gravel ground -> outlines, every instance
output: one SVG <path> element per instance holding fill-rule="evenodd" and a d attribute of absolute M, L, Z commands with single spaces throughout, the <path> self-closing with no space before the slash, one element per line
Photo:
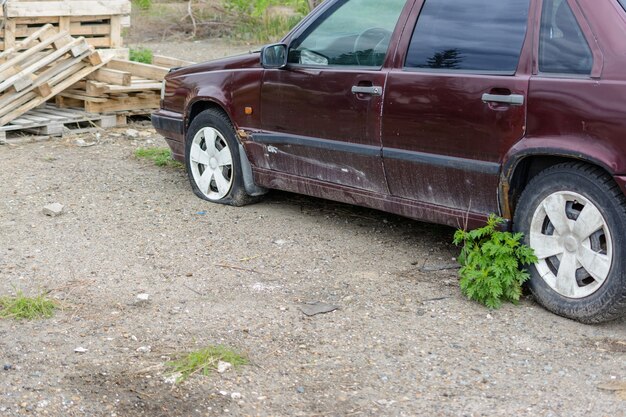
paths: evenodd
<path fill-rule="evenodd" d="M 591 327 L 554 316 L 528 299 L 492 312 L 460 296 L 453 259 L 458 250 L 450 245 L 453 229 L 416 222 L 375 211 L 277 192 L 252 207 L 234 208 L 206 203 L 193 196 L 183 169 L 160 168 L 132 156 L 135 148 L 166 145 L 148 126 L 135 126 L 141 136 L 131 141 L 122 128 L 103 132 L 93 147 L 78 146 L 95 142 L 90 134 L 53 141 L 0 146 L 0 295 L 22 290 L 30 296 L 46 290 L 62 307 L 52 319 L 32 321 L 0 320 L 0 396 L 0 416 L 179 416 L 212 415 L 309 416 L 626 416 L 626 394 L 600 389 L 605 384 L 626 382 L 626 320 Z M 221 343 L 247 355 L 252 364 L 222 374 L 196 375 L 183 384 L 172 385 L 163 363 L 180 353 Z M 308 317 L 301 310 L 304 304 L 320 301 L 340 307 L 332 313 Z M 59 217 L 44 216 L 41 208 L 57 201 L 66 207 Z M 138 294 L 149 294 L 149 301 L 137 302 Z"/>

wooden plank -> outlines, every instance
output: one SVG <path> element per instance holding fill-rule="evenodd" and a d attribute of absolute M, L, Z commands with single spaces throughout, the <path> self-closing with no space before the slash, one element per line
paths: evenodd
<path fill-rule="evenodd" d="M 73 22 L 86 23 L 84 22 L 93 23 L 99 22 L 102 23 L 110 24 L 110 20 L 113 15 L 111 14 L 105 14 L 107 15 L 89 16 L 80 16 L 74 15 L 70 17 L 71 21 Z"/>
<path fill-rule="evenodd" d="M 132 79 L 132 75 L 128 72 L 105 68 L 101 68 L 89 76 L 88 79 L 105 83 L 109 84 L 113 84 L 123 86 L 130 86 Z"/>
<path fill-rule="evenodd" d="M 16 38 L 15 39 L 16 23 L 13 21 L 6 18 L 4 26 L 4 48 L 6 49 L 11 48 L 15 46 Z"/>
<path fill-rule="evenodd" d="M 143 84 L 139 84 L 133 83 L 129 86 L 112 85 L 95 81 L 88 81 L 85 89 L 88 95 L 93 96 L 101 96 L 107 94 L 118 94 L 138 92 L 145 92 L 153 89 L 155 93 L 160 91 L 161 87 L 161 83 L 152 81 L 151 83 Z"/>
<path fill-rule="evenodd" d="M 157 95 L 150 99 L 135 97 L 130 97 L 117 100 L 109 100 L 105 103 L 99 103 L 85 102 L 85 108 L 88 112 L 101 113 L 136 110 L 146 110 L 159 108 L 160 102 L 160 97 Z"/>
<path fill-rule="evenodd" d="M 72 98 L 89 102 L 101 103 L 105 103 L 109 100 L 106 98 L 88 96 L 79 90 L 66 90 L 58 94 L 63 97 Z"/>
<path fill-rule="evenodd" d="M 111 26 L 107 24 L 81 24 L 78 22 L 72 22 L 69 31 L 72 36 L 84 36 L 89 37 L 89 35 L 110 35 L 112 30 Z"/>
<path fill-rule="evenodd" d="M 68 16 L 60 16 L 59 19 L 59 30 L 62 31 L 66 31 L 70 33 L 71 35 L 71 26 L 70 17 Z"/>
<path fill-rule="evenodd" d="M 122 35 L 121 15 L 111 16 L 110 31 L 110 43 L 109 48 L 120 48 L 123 46 Z"/>
<path fill-rule="evenodd" d="M 149 64 L 140 63 L 136 62 L 113 59 L 107 64 L 107 68 L 129 72 L 133 75 L 149 79 L 160 81 L 169 73 L 169 68 L 165 68 Z"/>
<path fill-rule="evenodd" d="M 6 5 L 6 9 L 7 17 L 33 17 L 56 16 L 83 16 L 106 15 L 126 15 L 131 13 L 131 4 L 130 0 L 120 0 L 94 1 L 82 0 L 84 1 L 48 1 L 44 2 L 26 1 L 22 2 L 8 1 Z"/>
<path fill-rule="evenodd" d="M 180 67 L 187 66 L 196 64 L 195 62 L 187 61 L 171 57 L 164 56 L 160 55 L 154 55 L 153 57 L 152 64 L 157 66 L 169 68 Z"/>

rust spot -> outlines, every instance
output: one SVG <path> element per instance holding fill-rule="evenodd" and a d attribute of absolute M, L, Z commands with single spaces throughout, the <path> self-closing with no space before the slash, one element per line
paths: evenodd
<path fill-rule="evenodd" d="M 507 180 L 503 180 L 501 184 L 502 196 L 502 216 L 503 218 L 511 220 L 512 216 L 510 202 L 510 185 Z"/>
<path fill-rule="evenodd" d="M 249 134 L 245 131 L 241 129 L 236 132 L 241 140 L 247 140 L 250 138 Z"/>

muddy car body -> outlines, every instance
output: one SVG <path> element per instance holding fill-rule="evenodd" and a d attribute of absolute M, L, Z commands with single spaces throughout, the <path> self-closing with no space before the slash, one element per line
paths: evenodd
<path fill-rule="evenodd" d="M 254 200 L 268 189 L 278 189 L 370 207 L 416 219 L 455 226 L 479 226 L 494 212 L 506 218 L 509 227 L 523 232 L 541 261 L 531 268 L 531 288 L 539 302 L 557 314 L 587 322 L 603 321 L 622 316 L 626 310 L 626 198 L 626 13 L 622 0 L 514 0 L 510 1 L 398 0 L 379 2 L 372 0 L 327 0 L 280 42 L 250 54 L 175 70 L 166 77 L 161 110 L 154 114 L 153 125 L 167 140 L 176 158 L 186 163 L 193 190 L 200 198 L 238 206 Z"/>

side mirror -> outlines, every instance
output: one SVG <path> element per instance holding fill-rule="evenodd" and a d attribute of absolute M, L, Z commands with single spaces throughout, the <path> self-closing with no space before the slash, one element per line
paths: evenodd
<path fill-rule="evenodd" d="M 274 44 L 263 47 L 261 51 L 261 62 L 263 67 L 267 69 L 281 69 L 287 67 L 287 46 L 284 44 Z"/>

